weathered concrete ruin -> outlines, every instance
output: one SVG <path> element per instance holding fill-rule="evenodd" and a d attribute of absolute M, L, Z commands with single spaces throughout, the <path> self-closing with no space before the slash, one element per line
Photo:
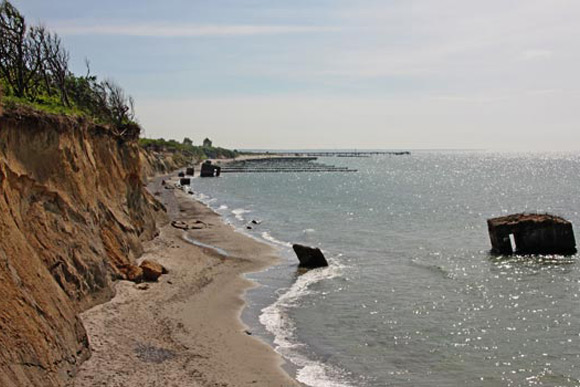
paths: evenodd
<path fill-rule="evenodd" d="M 328 266 L 328 262 L 326 260 L 324 256 L 319 248 L 314 248 L 298 244 L 294 244 L 292 247 L 298 258 L 300 262 L 299 266 L 306 268 L 313 268 L 324 267 Z"/>
<path fill-rule="evenodd" d="M 201 165 L 201 168 L 200 177 L 215 177 L 220 176 L 221 172 L 221 167 L 216 166 L 211 164 L 211 161 L 208 160 Z"/>
<path fill-rule="evenodd" d="M 514 214 L 509 216 L 487 219 L 488 227 L 492 248 L 492 253 L 497 254 L 556 254 L 569 255 L 577 252 L 575 239 L 571 222 L 560 217 L 547 214 Z"/>
<path fill-rule="evenodd" d="M 191 179 L 189 178 L 181 178 L 180 181 L 180 185 L 185 186 L 187 186 L 191 185 Z"/>
<path fill-rule="evenodd" d="M 186 172 L 185 174 L 189 176 L 194 176 L 194 168 L 192 167 L 188 167 L 186 168 Z"/>

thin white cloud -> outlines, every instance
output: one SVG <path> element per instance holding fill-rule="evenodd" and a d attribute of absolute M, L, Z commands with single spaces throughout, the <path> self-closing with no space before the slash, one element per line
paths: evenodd
<path fill-rule="evenodd" d="M 316 32 L 327 32 L 336 31 L 338 28 L 331 27 L 292 25 L 207 25 L 185 24 L 102 24 L 96 23 L 88 25 L 81 25 L 77 23 L 70 23 L 65 22 L 54 25 L 56 31 L 63 35 L 105 35 L 128 36 L 151 37 L 199 37 L 222 36 L 242 36 L 263 35 L 290 34 Z"/>
<path fill-rule="evenodd" d="M 524 60 L 546 59 L 551 57 L 553 54 L 553 52 L 549 50 L 535 49 L 530 49 L 532 50 L 527 50 L 522 53 L 522 56 Z"/>

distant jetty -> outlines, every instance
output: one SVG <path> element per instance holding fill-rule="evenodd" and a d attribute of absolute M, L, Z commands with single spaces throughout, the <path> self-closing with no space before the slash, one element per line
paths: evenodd
<path fill-rule="evenodd" d="M 412 154 L 408 151 L 320 151 L 318 152 L 269 152 L 269 154 L 284 156 L 309 157 L 368 157 L 376 155 L 381 155 L 402 156 Z"/>
<path fill-rule="evenodd" d="M 271 173 L 294 172 L 357 172 L 357 170 L 346 167 L 342 167 L 316 162 L 317 157 L 305 156 L 285 156 L 248 159 L 226 163 L 221 166 L 221 173 Z"/>

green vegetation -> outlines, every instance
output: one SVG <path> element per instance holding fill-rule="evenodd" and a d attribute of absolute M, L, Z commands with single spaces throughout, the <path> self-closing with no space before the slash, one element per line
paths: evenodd
<path fill-rule="evenodd" d="M 140 133 L 140 128 L 135 119 L 132 97 L 126 95 L 122 88 L 110 80 L 99 81 L 96 76 L 91 75 L 90 64 L 86 61 L 86 75 L 78 76 L 69 71 L 69 53 L 64 47 L 59 36 L 40 25 L 29 26 L 24 17 L 8 0 L 0 0 L 0 98 L 5 109 L 14 110 L 22 106 L 53 114 L 85 117 L 96 123 L 109 126 L 113 132 L 124 138 L 137 139 Z M 203 159 L 210 158 L 235 158 L 239 152 L 213 146 L 211 140 L 207 138 L 203 140 L 203 146 L 194 146 L 192 140 L 186 137 L 181 144 L 175 140 L 153 139 L 140 139 L 140 145 L 146 149 L 174 152 L 179 157 Z"/>
<path fill-rule="evenodd" d="M 2 101 L 5 108 L 9 109 L 24 105 L 49 113 L 83 116 L 90 118 L 97 123 L 109 125 L 112 129 L 117 130 L 119 135 L 135 138 L 139 136 L 140 129 L 135 120 L 132 97 L 126 95 L 122 88 L 110 80 L 98 81 L 96 76 L 90 74 L 90 63 L 86 60 L 87 72 L 85 76 L 77 76 L 69 70 L 69 53 L 63 46 L 61 39 L 56 33 L 51 32 L 41 25 L 28 26 L 24 16 L 7 0 L 0 2 L 0 85 L 4 94 Z"/>
<path fill-rule="evenodd" d="M 156 139 L 140 138 L 139 143 L 144 149 L 159 152 L 171 152 L 181 154 L 185 157 L 201 160 L 209 158 L 211 159 L 224 158 L 234 158 L 239 155 L 238 151 L 219 147 L 207 146 L 195 146 L 190 139 L 186 137 L 182 143 L 175 140 Z M 210 139 L 205 139 L 204 144 L 208 144 L 207 140 L 211 144 Z"/>

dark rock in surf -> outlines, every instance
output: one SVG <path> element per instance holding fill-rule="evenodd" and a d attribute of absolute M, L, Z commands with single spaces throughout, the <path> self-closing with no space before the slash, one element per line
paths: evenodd
<path fill-rule="evenodd" d="M 313 268 L 324 267 L 328 266 L 328 263 L 324 256 L 319 248 L 314 248 L 298 244 L 294 244 L 292 247 L 300 262 L 299 266 L 306 268 Z"/>

